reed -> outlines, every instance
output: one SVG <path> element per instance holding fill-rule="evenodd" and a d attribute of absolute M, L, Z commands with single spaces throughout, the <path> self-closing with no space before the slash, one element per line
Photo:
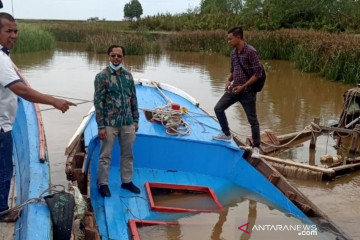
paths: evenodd
<path fill-rule="evenodd" d="M 52 34 L 37 27 L 26 24 L 19 24 L 18 29 L 18 37 L 17 42 L 13 50 L 13 53 L 36 52 L 35 51 L 51 50 L 55 48 L 55 39 L 53 35 Z"/>
<path fill-rule="evenodd" d="M 105 34 L 90 35 L 86 37 L 86 42 L 87 46 L 86 47 L 88 51 L 93 51 L 99 53 L 106 53 L 109 46 L 114 44 L 123 45 L 126 51 L 126 55 L 143 55 L 149 53 L 153 53 L 157 54 L 161 53 L 161 48 L 160 43 L 156 41 L 152 41 L 140 34 L 120 33 L 109 33 Z"/>
<path fill-rule="evenodd" d="M 114 43 L 124 45 L 129 55 L 140 55 L 150 53 L 161 53 L 161 40 L 165 39 L 165 46 L 167 50 L 217 53 L 229 56 L 231 49 L 227 44 L 226 33 L 225 29 L 241 24 L 241 19 L 236 16 L 231 17 L 221 15 L 191 14 L 180 14 L 176 17 L 169 15 L 160 15 L 152 17 L 146 17 L 142 20 L 131 23 L 125 22 L 110 22 L 106 21 L 94 22 L 72 21 L 39 21 L 32 23 L 21 23 L 19 40 L 14 52 L 36 51 L 53 47 L 53 36 L 59 41 L 84 42 L 88 50 L 98 52 L 106 52 L 108 46 Z M 245 31 L 244 35 L 247 42 L 255 47 L 258 51 L 261 59 L 276 59 L 293 61 L 300 70 L 307 72 L 318 72 L 323 76 L 331 80 L 352 83 L 358 82 L 360 77 L 360 68 L 358 63 L 360 59 L 360 39 L 358 35 L 337 34 L 319 31 L 290 29 L 281 29 L 274 31 Z M 197 29 L 175 32 L 150 33 L 149 29 L 154 30 L 166 30 Z M 129 27 L 136 27 L 137 31 L 129 31 Z M 218 29 L 219 28 L 224 30 L 197 30 L 200 29 Z M 248 29 L 245 25 L 244 29 Z"/>
<path fill-rule="evenodd" d="M 243 20 L 243 16 L 238 14 L 226 14 L 219 12 L 218 13 L 206 14 L 185 13 L 181 14 L 174 15 L 166 14 L 160 14 L 153 16 L 149 16 L 142 18 L 137 21 L 132 22 L 129 27 L 133 29 L 137 29 L 142 28 L 152 31 L 178 31 L 201 30 L 208 30 L 227 29 L 233 26 L 240 25 L 248 27 Z"/>
<path fill-rule="evenodd" d="M 55 37 L 57 41 L 70 42 L 85 42 L 85 41 L 89 35 L 105 34 L 110 33 L 117 33 L 122 32 L 128 30 L 128 22 L 103 21 L 94 22 L 74 21 L 43 21 L 39 23 L 43 29 L 52 33 Z"/>
<path fill-rule="evenodd" d="M 319 31 L 305 30 L 278 30 L 274 31 L 244 31 L 245 41 L 255 47 L 258 51 L 261 59 L 270 59 L 289 60 L 294 61 L 297 67 L 301 70 L 307 72 L 317 72 L 329 79 L 335 81 L 340 81 L 346 83 L 356 83 L 360 81 L 360 68 L 358 63 L 360 62 L 360 38 L 345 34 L 338 34 Z M 167 49 L 178 51 L 198 51 L 229 55 L 231 50 L 227 43 L 226 38 L 227 33 L 223 30 L 217 30 L 215 31 L 184 31 L 173 34 L 168 37 Z"/>
<path fill-rule="evenodd" d="M 226 36 L 226 32 L 222 30 L 210 31 L 196 30 L 198 31 L 184 31 L 168 35 L 167 38 L 167 43 L 166 47 L 168 50 L 181 51 L 203 52 L 214 53 L 228 53 L 229 49 L 227 45 L 227 41 L 225 37 Z"/>

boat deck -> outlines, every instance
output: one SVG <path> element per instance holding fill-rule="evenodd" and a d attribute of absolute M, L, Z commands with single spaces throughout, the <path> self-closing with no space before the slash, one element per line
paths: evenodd
<path fill-rule="evenodd" d="M 287 219 L 294 219 L 303 223 L 312 224 L 311 220 L 301 211 L 263 176 L 250 165 L 243 157 L 244 151 L 238 148 L 233 139 L 230 143 L 213 140 L 212 136 L 221 132 L 218 122 L 199 107 L 195 100 L 180 91 L 163 86 L 159 89 L 146 83 L 136 85 L 140 115 L 139 126 L 134 145 L 134 169 L 133 182 L 141 189 L 141 194 L 134 194 L 121 188 L 120 169 L 120 158 L 121 150 L 117 141 L 115 141 L 109 175 L 109 186 L 112 196 L 106 199 L 100 196 L 97 184 L 97 166 L 100 148 L 100 141 L 97 137 L 98 130 L 94 114 L 90 115 L 84 131 L 84 149 L 86 149 L 86 159 L 82 171 L 88 175 L 91 202 L 99 232 L 103 239 L 129 239 L 131 235 L 128 225 L 130 220 L 163 221 L 180 221 L 184 216 L 208 214 L 208 212 L 199 214 L 180 212 L 168 213 L 153 211 L 145 186 L 146 182 L 208 187 L 212 189 L 222 205 L 227 208 L 230 201 L 238 203 L 245 199 L 258 202 L 270 209 L 269 215 L 276 213 Z M 159 122 L 149 121 L 146 117 L 146 110 L 152 110 L 169 104 L 174 103 L 186 108 L 186 114 L 182 115 L 183 120 L 192 127 L 188 135 L 169 135 L 166 131 L 166 127 Z M 229 221 L 237 222 L 238 215 Z"/>
<path fill-rule="evenodd" d="M 206 186 L 211 188 L 215 193 L 222 205 L 227 206 L 230 202 L 237 201 L 231 198 L 231 196 L 237 199 L 250 199 L 272 207 L 278 210 L 284 210 L 279 206 L 275 206 L 274 203 L 267 202 L 259 195 L 246 189 L 234 185 L 234 183 L 225 179 L 204 174 L 170 171 L 154 169 L 134 169 L 133 181 L 141 190 L 139 196 L 121 188 L 121 184 L 119 168 L 111 166 L 109 178 L 112 182 L 109 182 L 109 187 L 112 194 L 110 198 L 104 198 L 99 195 L 96 183 L 96 177 L 92 176 L 90 180 L 91 184 L 90 193 L 95 215 L 99 221 L 107 224 L 99 224 L 99 232 L 105 237 L 111 239 L 123 239 L 122 236 L 128 236 L 129 229 L 123 227 L 128 225 L 128 221 L 131 219 L 139 220 L 138 219 L 154 221 L 177 221 L 186 216 L 195 215 L 197 213 L 175 212 L 171 213 L 167 212 L 158 212 L 152 211 L 150 205 L 145 187 L 145 182 L 154 182 L 201 186 Z M 96 166 L 92 166 L 92 170 L 96 172 Z M 232 219 L 228 221 L 236 221 L 236 219 Z M 212 213 L 202 213 L 205 214 L 214 214 Z M 196 224 L 202 224 L 200 221 Z"/>

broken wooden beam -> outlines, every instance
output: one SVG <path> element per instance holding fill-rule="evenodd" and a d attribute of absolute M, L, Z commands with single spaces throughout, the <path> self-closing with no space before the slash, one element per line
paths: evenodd
<path fill-rule="evenodd" d="M 335 174 L 335 172 L 334 170 L 310 165 L 296 162 L 290 160 L 286 160 L 274 157 L 263 155 L 261 155 L 261 157 L 267 160 L 275 162 L 298 167 L 309 169 L 315 171 L 322 172 L 331 175 L 331 174 Z"/>

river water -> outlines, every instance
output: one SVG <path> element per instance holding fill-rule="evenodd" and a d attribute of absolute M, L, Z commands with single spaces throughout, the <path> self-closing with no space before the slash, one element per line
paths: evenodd
<path fill-rule="evenodd" d="M 315 74 L 303 73 L 297 70 L 292 63 L 284 61 L 262 61 L 269 66 L 267 82 L 262 92 L 258 94 L 257 105 L 261 131 L 270 130 L 279 135 L 302 130 L 312 122 L 315 117 L 320 117 L 321 123 L 325 125 L 332 121 L 338 120 L 342 107 L 343 93 L 352 86 L 328 81 L 321 78 Z M 142 78 L 171 84 L 187 92 L 200 102 L 200 106 L 213 115 L 213 108 L 223 92 L 224 85 L 229 69 L 229 58 L 213 54 L 178 52 L 170 52 L 159 55 L 135 56 L 126 56 L 124 61 L 126 68 L 133 73 L 134 78 Z M 105 54 L 87 53 L 80 44 L 60 44 L 55 51 L 20 54 L 13 54 L 12 58 L 14 62 L 21 70 L 33 88 L 48 94 L 85 100 L 93 100 L 93 81 L 96 74 L 107 64 L 108 60 Z M 321 182 L 289 180 L 294 184 L 331 218 L 337 224 L 354 239 L 360 239 L 360 230 L 358 226 L 360 218 L 360 172 L 355 172 L 328 182 Z M 65 115 L 56 110 L 49 110 L 48 106 L 41 106 L 51 165 L 51 178 L 53 184 L 67 184 L 66 177 L 64 172 L 66 159 L 64 152 L 67 144 L 83 118 L 91 107 L 90 102 L 71 108 Z M 250 128 L 247 122 L 245 114 L 240 105 L 235 105 L 227 110 L 230 127 L 244 140 L 250 133 Z M 333 147 L 334 142 L 328 137 L 319 139 L 321 145 L 327 146 L 317 148 L 316 157 L 327 153 L 332 154 L 336 153 Z M 225 229 L 221 232 L 216 227 L 209 239 L 231 239 L 226 237 Z M 301 160 L 307 161 L 309 155 L 300 148 L 290 154 Z M 233 211 L 247 210 L 251 204 L 249 203 Z M 265 207 L 258 206 L 258 211 Z M 216 215 L 215 219 L 221 218 Z"/>

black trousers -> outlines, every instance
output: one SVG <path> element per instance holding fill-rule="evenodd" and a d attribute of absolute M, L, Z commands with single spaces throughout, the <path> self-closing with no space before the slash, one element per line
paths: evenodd
<path fill-rule="evenodd" d="M 251 130 L 252 136 L 254 143 L 253 147 L 260 147 L 260 129 L 256 111 L 256 94 L 251 89 L 247 92 L 243 92 L 238 94 L 225 92 L 216 105 L 214 109 L 217 118 L 223 131 L 226 135 L 230 135 L 230 130 L 225 112 L 225 110 L 235 103 L 240 102 L 246 114 L 248 121 L 251 126 Z"/>

